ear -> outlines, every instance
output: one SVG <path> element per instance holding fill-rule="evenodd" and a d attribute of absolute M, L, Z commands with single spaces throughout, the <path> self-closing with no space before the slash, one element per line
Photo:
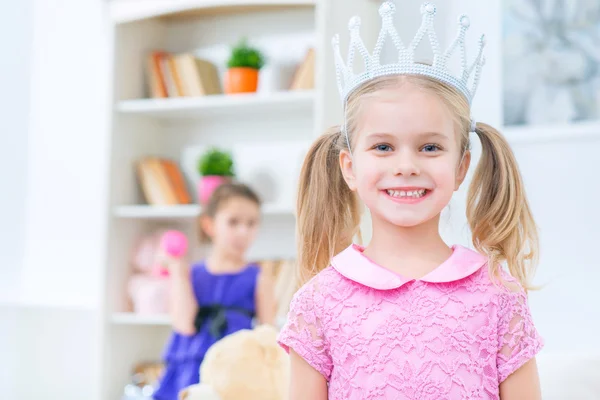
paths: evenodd
<path fill-rule="evenodd" d="M 461 185 L 464 181 L 470 165 L 471 157 L 471 152 L 467 150 L 464 155 L 462 159 L 461 163 L 458 167 L 457 174 L 456 173 L 455 191 L 459 189 Z"/>
<path fill-rule="evenodd" d="M 353 168 L 353 163 L 352 158 L 348 150 L 341 150 L 339 156 L 339 160 L 341 171 L 345 181 L 350 189 L 350 190 L 355 191 L 356 189 L 356 179 L 355 174 Z"/>
<path fill-rule="evenodd" d="M 214 221 L 212 217 L 206 215 L 202 215 L 200 218 L 200 226 L 203 232 L 211 238 L 211 240 L 214 235 Z"/>

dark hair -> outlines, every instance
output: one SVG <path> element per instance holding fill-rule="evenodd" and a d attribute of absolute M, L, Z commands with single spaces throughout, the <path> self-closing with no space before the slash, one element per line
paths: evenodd
<path fill-rule="evenodd" d="M 224 203 L 233 198 L 243 198 L 254 202 L 259 208 L 261 205 L 261 200 L 254 190 L 242 183 L 234 182 L 236 183 L 225 183 L 221 185 L 214 191 L 206 205 L 202 207 L 202 212 L 198 219 L 198 236 L 201 243 L 210 243 L 210 238 L 202 228 L 201 219 L 204 217 L 208 217 L 213 218 Z"/>

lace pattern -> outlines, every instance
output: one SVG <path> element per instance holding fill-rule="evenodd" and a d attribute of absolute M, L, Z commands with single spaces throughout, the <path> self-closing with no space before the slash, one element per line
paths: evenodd
<path fill-rule="evenodd" d="M 503 278 L 511 283 L 512 289 L 494 285 L 485 266 L 467 278 L 445 283 L 430 283 L 414 280 L 394 290 L 377 290 L 345 278 L 332 268 L 326 269 L 296 293 L 291 304 L 288 319 L 279 336 L 279 343 L 286 350 L 293 349 L 329 381 L 329 400 L 400 399 L 430 400 L 451 399 L 499 399 L 499 384 L 540 350 L 543 342 L 534 328 L 524 291 L 506 274 Z"/>

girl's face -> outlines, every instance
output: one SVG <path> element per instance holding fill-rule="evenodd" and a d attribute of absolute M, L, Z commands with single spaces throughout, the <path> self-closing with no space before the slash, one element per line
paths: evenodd
<path fill-rule="evenodd" d="M 401 88 L 382 90 L 362 101 L 359 120 L 353 143 L 352 156 L 344 150 L 340 155 L 340 162 L 346 181 L 351 189 L 357 191 L 360 198 L 370 210 L 373 218 L 383 219 L 397 226 L 409 227 L 418 225 L 437 217 L 449 202 L 453 193 L 463 181 L 469 165 L 470 156 L 467 152 L 461 162 L 461 150 L 458 136 L 455 132 L 452 115 L 443 102 L 433 94 L 405 82 Z"/>
<path fill-rule="evenodd" d="M 260 216 L 260 210 L 258 205 L 254 201 L 241 197 L 233 197 L 223 202 L 219 207 L 214 217 L 206 219 L 204 227 L 205 232 L 211 237 L 213 245 L 218 251 L 223 252 L 232 256 L 243 258 L 248 249 L 256 237 L 258 231 Z"/>

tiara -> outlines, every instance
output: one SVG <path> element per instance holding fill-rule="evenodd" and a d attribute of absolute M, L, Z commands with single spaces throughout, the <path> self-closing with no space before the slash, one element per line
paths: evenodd
<path fill-rule="evenodd" d="M 483 55 L 483 49 L 486 43 L 484 34 L 480 37 L 478 54 L 472 64 L 468 65 L 467 61 L 465 43 L 465 33 L 470 25 L 470 19 L 465 15 L 461 15 L 458 20 L 459 28 L 457 36 L 447 49 L 442 54 L 433 25 L 436 8 L 434 4 L 426 3 L 421 5 L 422 22 L 415 36 L 408 47 L 404 46 L 397 31 L 393 25 L 393 16 L 395 12 L 395 5 L 389 1 L 384 1 L 378 11 L 382 19 L 382 26 L 373 53 L 369 54 L 360 36 L 361 19 L 357 16 L 352 17 L 349 22 L 348 28 L 350 32 L 350 45 L 346 63 L 343 59 L 339 47 L 339 35 L 334 36 L 332 42 L 334 50 L 337 83 L 341 98 L 344 104 L 350 93 L 364 83 L 378 77 L 397 74 L 418 75 L 424 75 L 443 82 L 456 88 L 462 93 L 470 105 L 477 88 L 482 68 L 485 62 Z M 433 62 L 429 65 L 415 62 L 414 57 L 415 50 L 423 39 L 427 34 L 433 53 Z M 398 53 L 398 61 L 390 64 L 380 64 L 380 56 L 386 39 L 391 39 Z M 450 71 L 447 66 L 448 61 L 458 48 L 460 52 L 460 73 L 456 74 Z M 356 50 L 363 59 L 366 71 L 356 74 L 353 70 L 353 63 Z M 470 86 L 469 81 L 474 72 L 473 80 Z"/>

